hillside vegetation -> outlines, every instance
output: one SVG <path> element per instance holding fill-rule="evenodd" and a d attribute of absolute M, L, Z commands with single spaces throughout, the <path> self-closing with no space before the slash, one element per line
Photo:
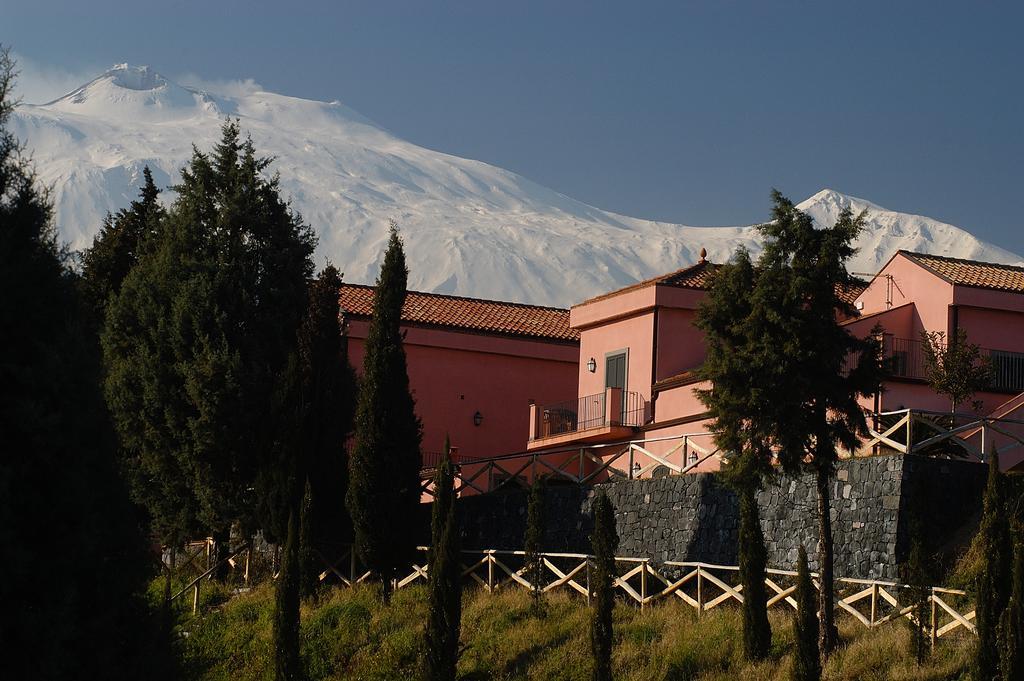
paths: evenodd
<path fill-rule="evenodd" d="M 753 666 L 742 659 L 740 615 L 737 608 L 719 608 L 698 619 L 695 612 L 683 603 L 667 601 L 643 611 L 622 603 L 615 610 L 615 646 L 613 660 L 617 680 L 788 679 L 793 645 L 790 614 L 780 611 L 772 612 L 773 648 L 768 661 Z M 462 637 L 464 648 L 459 667 L 461 679 L 589 679 L 591 662 L 588 634 L 588 609 L 584 600 L 567 594 L 550 594 L 544 615 L 535 614 L 526 590 L 500 591 L 492 595 L 474 589 L 465 595 Z M 426 599 L 423 586 L 399 590 L 388 607 L 381 606 L 375 587 L 323 591 L 318 599 L 302 604 L 302 661 L 309 679 L 412 680 L 419 678 Z M 182 612 L 179 622 L 181 653 L 187 678 L 210 680 L 259 680 L 272 678 L 273 667 L 271 633 L 273 589 L 261 587 L 226 601 L 212 589 L 204 593 L 205 608 L 197 618 Z M 897 622 L 870 632 L 848 618 L 840 617 L 842 646 L 825 667 L 824 679 L 930 680 L 966 678 L 973 638 L 965 636 L 941 640 L 932 656 L 920 668 L 915 664 L 909 627 Z"/>

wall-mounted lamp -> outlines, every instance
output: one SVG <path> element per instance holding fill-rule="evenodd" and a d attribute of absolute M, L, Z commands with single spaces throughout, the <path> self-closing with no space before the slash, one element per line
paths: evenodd
<path fill-rule="evenodd" d="M 597 364 L 595 358 L 591 357 L 587 363 L 587 368 L 590 373 L 596 373 Z"/>
<path fill-rule="evenodd" d="M 483 420 L 483 416 L 480 411 L 476 411 L 473 416 L 473 422 L 475 426 L 480 426 Z"/>

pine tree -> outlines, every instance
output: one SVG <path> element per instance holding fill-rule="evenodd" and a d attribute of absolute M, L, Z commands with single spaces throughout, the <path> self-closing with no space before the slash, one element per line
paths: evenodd
<path fill-rule="evenodd" d="M 9 678 L 50 680 L 91 676 L 112 679 L 159 678 L 173 675 L 173 666 L 160 642 L 155 620 L 142 597 L 151 573 L 146 547 L 117 470 L 114 442 L 99 390 L 99 359 L 85 304 L 67 252 L 58 243 L 49 201 L 20 145 L 8 127 L 13 109 L 14 62 L 7 50 L 0 45 L 0 287 L 0 424 L 4 447 L 0 460 L 0 543 L 3 547 L 3 577 L 0 581 L 0 636 L 5 652 L 3 674 Z M 72 568 L 55 571 L 56 555 L 75 561 Z"/>
<path fill-rule="evenodd" d="M 151 249 L 148 244 L 109 306 L 103 335 L 107 397 L 133 476 L 136 499 L 146 505 L 163 540 L 178 541 L 200 527 L 212 533 L 221 552 L 226 551 L 230 527 L 236 523 L 246 535 L 255 529 L 256 498 L 252 491 L 261 465 L 274 457 L 268 451 L 276 446 L 281 419 L 272 413 L 281 374 L 295 349 L 296 331 L 305 308 L 314 237 L 279 195 L 277 178 L 263 178 L 270 160 L 258 157 L 251 140 L 241 141 L 238 123 L 227 121 L 211 156 L 196 150 L 177 187 L 177 197 Z"/>
<path fill-rule="evenodd" d="M 822 671 L 818 647 L 819 623 L 817 611 L 818 601 L 809 571 L 806 551 L 802 544 L 798 550 L 798 558 L 796 594 L 797 610 L 794 620 L 794 632 L 796 648 L 791 675 L 792 681 L 819 681 Z"/>
<path fill-rule="evenodd" d="M 531 591 L 534 611 L 541 612 L 543 608 L 543 587 L 541 583 L 544 571 L 543 558 L 541 554 L 543 550 L 542 544 L 544 532 L 543 481 L 539 478 L 534 480 L 528 497 L 526 529 L 524 539 L 525 567 L 525 577 L 532 586 Z"/>
<path fill-rule="evenodd" d="M 442 459 L 435 473 L 434 484 L 434 501 L 432 506 L 431 547 L 428 571 L 429 611 L 426 633 L 427 678 L 431 681 L 455 681 L 459 654 L 462 584 L 459 557 L 459 526 L 455 507 L 454 472 L 450 454 L 450 445 L 446 437 Z"/>
<path fill-rule="evenodd" d="M 1012 544 L 1007 509 L 1007 496 L 1005 475 L 1000 471 L 998 451 L 993 446 L 989 459 L 989 474 L 983 502 L 983 513 L 979 533 L 981 564 L 975 585 L 978 640 L 976 650 L 974 670 L 977 681 L 991 681 L 1000 675 L 998 629 L 999 623 L 1010 597 L 1012 577 Z"/>
<path fill-rule="evenodd" d="M 1014 558 L 1012 574 L 1012 585 L 1010 598 L 1001 618 L 999 630 L 1000 668 L 1002 681 L 1015 681 L 1024 678 L 1024 544 L 1021 540 L 1019 527 L 1018 538 L 1014 545 Z"/>
<path fill-rule="evenodd" d="M 129 207 L 121 210 L 114 217 L 108 214 L 100 231 L 94 238 L 92 246 L 82 254 L 82 282 L 85 296 L 94 312 L 97 322 L 102 324 L 108 303 L 120 291 L 123 281 L 140 259 L 145 242 L 152 243 L 166 214 L 158 199 L 160 192 L 153 181 L 150 169 L 147 165 L 143 170 L 144 181 L 138 200 L 133 201 Z"/>
<path fill-rule="evenodd" d="M 408 277 L 403 248 L 396 225 L 392 222 L 389 243 L 376 285 L 372 318 L 367 338 L 363 370 L 355 419 L 355 440 L 350 459 L 350 474 L 346 502 L 353 524 L 355 548 L 364 564 L 382 580 L 382 600 L 390 601 L 392 579 L 415 557 L 414 524 L 408 521 L 417 514 L 420 496 L 419 473 L 421 465 L 420 446 L 422 431 L 410 391 L 400 324 Z"/>
<path fill-rule="evenodd" d="M 594 607 L 591 619 L 590 638 L 594 666 L 593 677 L 594 681 L 612 681 L 611 659 L 613 643 L 614 581 L 616 577 L 615 564 L 615 553 L 618 547 L 618 538 L 615 525 L 614 508 L 603 490 L 599 490 L 594 497 L 593 506 L 594 529 L 591 539 L 593 559 L 592 587 L 594 602 Z"/>

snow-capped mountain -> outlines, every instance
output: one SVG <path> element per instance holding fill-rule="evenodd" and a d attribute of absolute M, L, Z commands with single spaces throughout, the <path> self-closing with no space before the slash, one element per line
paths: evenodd
<path fill-rule="evenodd" d="M 310 101 L 262 91 L 224 96 L 178 85 L 150 69 L 121 64 L 52 103 L 20 106 L 13 118 L 13 132 L 30 147 L 41 180 L 53 186 L 58 228 L 74 249 L 88 246 L 107 212 L 121 208 L 137 195 L 143 166 L 149 165 L 159 186 L 173 185 L 195 146 L 211 149 L 226 117 L 238 117 L 260 153 L 274 157 L 282 188 L 305 220 L 319 233 L 318 265 L 327 257 L 340 268 L 349 282 L 373 283 L 379 266 L 390 217 L 400 222 L 410 264 L 410 286 L 421 290 L 562 306 L 696 261 L 702 247 L 713 261 L 723 261 L 741 244 L 757 252 L 757 236 L 753 227 L 695 227 L 630 218 L 592 207 L 494 166 L 429 150 L 404 141 L 339 102 Z M 798 205 L 822 224 L 830 224 L 843 206 L 869 210 L 869 227 L 859 240 L 861 250 L 850 269 L 872 273 L 899 248 L 1007 263 L 1019 263 L 1022 257 L 981 241 L 961 229 L 924 217 L 899 213 L 826 189 Z"/>

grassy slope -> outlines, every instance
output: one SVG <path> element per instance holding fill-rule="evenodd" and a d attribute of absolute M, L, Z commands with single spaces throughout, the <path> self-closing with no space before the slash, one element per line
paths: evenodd
<path fill-rule="evenodd" d="M 695 612 L 680 602 L 667 602 L 642 612 L 623 603 L 616 611 L 615 671 L 618 679 L 788 679 L 792 636 L 789 616 L 773 613 L 774 643 L 772 659 L 757 666 L 742 662 L 738 609 L 716 609 L 698 621 Z M 534 615 L 526 591 L 506 591 L 490 595 L 476 591 L 465 594 L 462 639 L 467 645 L 459 667 L 464 679 L 589 679 L 588 611 L 583 600 L 563 593 L 548 596 L 546 616 Z M 417 679 L 420 670 L 419 655 L 425 611 L 425 590 L 421 587 L 397 591 L 390 608 L 381 607 L 372 588 L 326 591 L 318 602 L 303 605 L 303 654 L 310 679 Z M 200 618 L 182 617 L 183 654 L 190 679 L 272 679 L 270 633 L 273 592 L 265 587 L 215 607 Z M 869 632 L 848 618 L 839 618 L 845 646 L 829 661 L 825 679 L 963 679 L 972 640 L 964 637 L 941 641 L 933 657 L 918 669 L 912 658 L 909 628 L 897 623 Z"/>

